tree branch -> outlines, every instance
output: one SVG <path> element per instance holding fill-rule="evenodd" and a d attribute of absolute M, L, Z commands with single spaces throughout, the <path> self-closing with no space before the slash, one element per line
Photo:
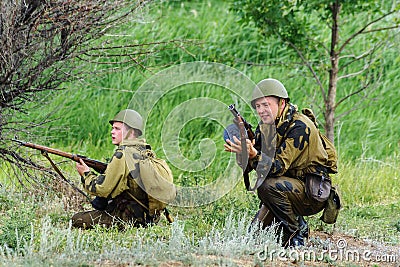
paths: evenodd
<path fill-rule="evenodd" d="M 310 71 L 312 75 L 320 89 L 324 99 L 325 102 L 326 100 L 326 92 L 316 72 L 312 66 L 311 67 L 310 61 L 307 60 L 302 53 L 298 48 L 298 47 L 291 42 L 289 41 L 285 41 L 294 49 L 301 59 L 303 63 Z"/>
<path fill-rule="evenodd" d="M 347 39 L 344 42 L 338 50 L 338 54 L 340 54 L 349 43 L 357 36 L 364 33 L 367 33 L 366 29 L 370 26 L 382 20 L 388 16 L 397 12 L 396 10 L 393 10 L 372 21 L 366 24 L 359 30 L 353 34 Z M 399 27 L 399 25 L 398 25 L 394 26 L 392 27 L 395 28 Z"/>

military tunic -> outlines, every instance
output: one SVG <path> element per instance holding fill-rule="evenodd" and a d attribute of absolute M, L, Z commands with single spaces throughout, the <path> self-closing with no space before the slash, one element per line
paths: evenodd
<path fill-rule="evenodd" d="M 304 183 L 306 174 L 319 173 L 323 173 L 327 176 L 328 156 L 319 135 L 319 131 L 314 123 L 306 116 L 298 112 L 296 106 L 288 104 L 283 111 L 281 117 L 277 120 L 276 125 L 265 125 L 260 123 L 255 131 L 256 137 L 255 148 L 259 151 L 257 156 L 249 161 L 249 168 L 256 171 L 258 175 L 265 179 L 257 191 L 259 197 L 262 203 L 266 205 L 272 212 L 276 220 L 280 222 L 286 234 L 290 235 L 299 230 L 298 215 L 305 216 L 315 214 L 322 210 L 325 204 L 324 202 L 319 202 L 309 197 L 305 192 L 305 187 Z M 263 223 L 270 224 L 272 221 Z"/>
<path fill-rule="evenodd" d="M 72 218 L 72 222 L 74 227 L 89 228 L 97 224 L 108 226 L 115 224 L 123 228 L 126 223 L 132 224 L 135 226 L 145 226 L 150 223 L 155 223 L 159 221 L 160 210 L 151 210 L 148 205 L 150 196 L 141 188 L 137 182 L 140 174 L 139 167 L 139 160 L 143 159 L 142 152 L 150 147 L 141 139 L 135 140 L 125 140 L 119 145 L 106 169 L 105 173 L 98 175 L 91 171 L 86 173 L 81 179 L 85 191 L 94 196 L 108 198 L 108 204 L 105 210 L 95 210 L 77 213 Z M 126 150 L 129 150 L 129 155 Z"/>

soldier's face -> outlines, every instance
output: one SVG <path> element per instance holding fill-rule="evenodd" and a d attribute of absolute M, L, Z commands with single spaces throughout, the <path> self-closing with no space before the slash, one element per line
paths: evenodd
<path fill-rule="evenodd" d="M 113 122 L 112 128 L 111 132 L 112 142 L 115 145 L 119 145 L 122 141 L 125 134 L 126 128 L 123 122 Z"/>
<path fill-rule="evenodd" d="M 264 124 L 270 124 L 270 125 L 275 123 L 275 120 L 278 114 L 279 108 L 279 99 L 275 97 L 271 96 L 266 96 L 268 97 L 263 97 L 256 100 L 255 103 L 255 107 L 258 114 L 261 120 Z"/>

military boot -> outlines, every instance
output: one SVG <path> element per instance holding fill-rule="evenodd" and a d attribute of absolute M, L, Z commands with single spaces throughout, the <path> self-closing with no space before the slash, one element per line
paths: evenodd
<path fill-rule="evenodd" d="M 298 216 L 298 220 L 297 218 L 299 229 L 295 232 L 290 234 L 287 230 L 283 232 L 283 239 L 284 241 L 283 246 L 286 248 L 291 247 L 295 247 L 304 246 L 305 244 L 305 240 L 308 239 L 309 235 L 309 228 L 307 223 L 304 219 L 303 216 Z"/>
<path fill-rule="evenodd" d="M 307 223 L 304 218 L 303 216 L 298 216 L 299 229 L 299 233 L 303 236 L 303 238 L 307 239 L 309 238 L 309 234 L 310 230 Z"/>
<path fill-rule="evenodd" d="M 297 230 L 294 232 L 290 232 L 286 229 L 283 229 L 282 236 L 282 247 L 287 248 L 293 248 L 297 247 L 304 246 L 304 238 L 300 232 L 301 231 Z"/>
<path fill-rule="evenodd" d="M 285 247 L 297 247 L 304 246 L 304 238 L 301 234 L 300 231 L 297 231 L 288 241 Z"/>

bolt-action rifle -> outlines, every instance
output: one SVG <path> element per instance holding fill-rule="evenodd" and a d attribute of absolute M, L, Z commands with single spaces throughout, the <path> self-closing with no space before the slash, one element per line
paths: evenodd
<path fill-rule="evenodd" d="M 81 190 L 63 175 L 61 171 L 55 163 L 51 159 L 48 154 L 53 154 L 70 159 L 74 161 L 79 162 L 81 158 L 88 167 L 89 167 L 100 173 L 104 173 L 107 167 L 107 164 L 93 159 L 88 158 L 85 156 L 74 154 L 69 153 L 59 150 L 40 145 L 19 140 L 13 138 L 12 141 L 16 142 L 23 146 L 27 147 L 41 151 L 41 154 L 47 158 L 56 172 L 60 175 L 61 178 L 71 186 L 78 192 L 85 196 L 87 200 L 93 204 L 91 199 L 86 193 Z M 100 197 L 96 197 L 95 200 L 98 198 Z"/>
<path fill-rule="evenodd" d="M 42 154 L 44 153 L 48 153 L 56 155 L 70 159 L 74 161 L 79 162 L 81 158 L 85 164 L 89 167 L 100 173 L 104 173 L 106 169 L 107 165 L 106 163 L 86 157 L 81 155 L 68 153 L 63 151 L 40 145 L 19 140 L 15 139 L 12 139 L 12 141 L 16 142 L 23 146 L 38 150 L 42 152 Z"/>
<path fill-rule="evenodd" d="M 107 163 L 102 162 L 97 160 L 91 159 L 85 156 L 74 154 L 69 153 L 59 150 L 36 144 L 22 141 L 16 139 L 12 139 L 12 141 L 16 142 L 23 146 L 38 150 L 48 159 L 55 170 L 61 177 L 63 180 L 69 184 L 76 190 L 87 198 L 94 208 L 101 210 L 105 208 L 107 202 L 107 198 L 101 197 L 95 197 L 92 201 L 90 197 L 77 187 L 63 175 L 59 169 L 50 158 L 48 155 L 48 153 L 56 155 L 70 159 L 74 161 L 79 162 L 81 158 L 85 164 L 89 167 L 93 169 L 97 172 L 103 174 L 107 167 Z M 165 207 L 164 209 L 164 213 L 169 223 L 174 222 L 168 211 Z"/>

